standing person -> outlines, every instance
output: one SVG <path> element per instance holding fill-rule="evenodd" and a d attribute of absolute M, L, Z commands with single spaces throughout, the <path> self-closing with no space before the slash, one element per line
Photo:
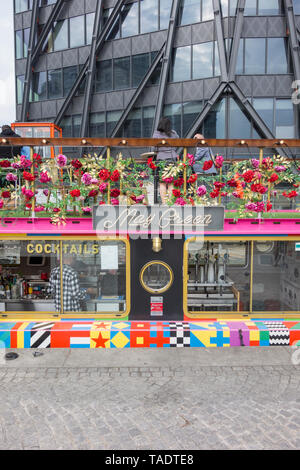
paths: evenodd
<path fill-rule="evenodd" d="M 197 147 L 195 155 L 195 164 L 193 165 L 193 169 L 195 173 L 200 174 L 212 174 L 214 175 L 218 173 L 214 164 L 214 156 L 212 150 L 208 147 Z M 205 171 L 203 169 L 203 165 L 205 161 L 209 162 L 213 162 L 211 167 Z M 197 134 L 193 137 L 196 139 L 204 139 L 204 136 L 201 134 Z"/>
<path fill-rule="evenodd" d="M 5 159 L 12 159 L 14 156 L 21 155 L 21 153 L 22 147 L 18 146 L 12 147 L 14 146 L 11 145 L 7 146 L 0 146 L 0 158 Z M 9 139 L 11 137 L 20 137 L 20 135 L 16 134 L 11 128 L 9 125 L 3 125 L 2 127 L 2 131 L 0 134 L 0 138 L 5 138 Z"/>
<path fill-rule="evenodd" d="M 157 128 L 152 137 L 153 138 L 165 139 L 176 138 L 180 138 L 174 129 L 172 131 L 171 122 L 167 117 L 162 117 L 159 122 Z M 162 147 L 164 148 L 159 148 L 156 159 L 158 161 L 163 161 L 172 163 L 175 163 L 177 159 L 177 154 L 174 148 L 170 147 Z M 173 184 L 169 184 L 160 182 L 160 193 L 162 204 L 166 204 L 166 199 L 167 193 L 170 197 L 172 194 Z"/>
<path fill-rule="evenodd" d="M 62 279 L 63 285 L 63 310 L 73 312 L 80 311 L 80 301 L 85 299 L 87 291 L 85 289 L 81 289 L 79 283 L 79 277 L 77 271 L 72 266 L 75 260 L 73 256 L 67 255 L 64 258 Z M 50 290 L 55 299 L 55 307 L 56 311 L 61 311 L 61 289 L 60 266 L 53 269 L 50 276 Z"/>

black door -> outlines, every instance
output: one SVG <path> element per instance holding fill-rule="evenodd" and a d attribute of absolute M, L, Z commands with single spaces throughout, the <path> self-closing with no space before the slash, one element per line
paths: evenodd
<path fill-rule="evenodd" d="M 167 240 L 162 240 L 162 248 L 160 252 L 153 251 L 153 239 L 143 240 L 139 239 L 131 241 L 131 305 L 130 320 L 156 320 L 160 321 L 167 320 L 177 320 L 181 321 L 183 318 L 183 253 L 184 239 L 177 240 L 173 239 Z"/>

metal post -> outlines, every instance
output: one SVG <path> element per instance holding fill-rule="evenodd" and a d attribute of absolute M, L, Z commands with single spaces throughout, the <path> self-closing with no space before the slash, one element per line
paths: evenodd
<path fill-rule="evenodd" d="M 219 55 L 221 74 L 221 81 L 228 81 L 228 74 L 226 56 L 224 38 L 222 19 L 221 10 L 220 0 L 213 0 L 213 5 L 215 22 L 216 30 L 217 40 Z"/>
<path fill-rule="evenodd" d="M 284 0 L 284 6 L 285 14 L 289 31 L 289 40 L 292 58 L 294 71 L 295 80 L 300 80 L 300 48 L 297 35 L 297 31 L 295 21 L 295 16 L 293 8 L 293 4 L 292 0 Z"/>
<path fill-rule="evenodd" d="M 186 165 L 185 167 L 184 165 L 184 176 L 183 174 L 184 180 L 184 196 L 186 196 L 187 188 L 187 172 Z M 183 156 L 183 162 L 185 166 L 186 164 L 187 158 L 187 149 L 188 148 L 184 147 Z"/>
<path fill-rule="evenodd" d="M 235 25 L 233 39 L 230 59 L 228 77 L 229 82 L 234 81 L 235 77 L 236 67 L 237 60 L 242 29 L 244 17 L 245 0 L 238 0 L 236 20 L 235 21 Z"/>
<path fill-rule="evenodd" d="M 107 147 L 107 154 L 106 163 L 106 167 L 108 170 L 110 169 L 110 165 L 111 151 L 110 147 Z M 107 189 L 108 193 L 107 198 L 107 203 L 110 204 L 111 202 L 111 196 L 110 191 L 111 187 L 110 180 L 108 180 L 108 185 Z"/>

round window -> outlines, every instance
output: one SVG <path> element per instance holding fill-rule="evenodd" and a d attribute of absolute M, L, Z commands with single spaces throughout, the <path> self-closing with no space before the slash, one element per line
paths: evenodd
<path fill-rule="evenodd" d="M 171 286 L 174 278 L 172 269 L 165 263 L 160 261 L 153 261 L 146 264 L 142 269 L 140 273 L 140 281 L 144 289 L 151 293 L 161 293 L 167 291 Z"/>

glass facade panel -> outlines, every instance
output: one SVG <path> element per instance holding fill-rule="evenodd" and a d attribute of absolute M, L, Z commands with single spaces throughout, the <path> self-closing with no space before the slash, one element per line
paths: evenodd
<path fill-rule="evenodd" d="M 23 57 L 26 58 L 27 56 L 29 43 L 30 29 L 31 28 L 28 28 L 24 29 L 24 34 L 23 39 L 24 37 L 23 48 Z"/>
<path fill-rule="evenodd" d="M 73 131 L 73 136 L 75 137 L 79 137 L 80 135 L 80 130 L 82 118 L 81 115 L 75 115 L 72 117 Z"/>
<path fill-rule="evenodd" d="M 250 15 L 248 16 L 256 15 L 257 13 L 257 0 L 246 0 L 245 5 L 244 15 Z"/>
<path fill-rule="evenodd" d="M 186 46 L 184 47 L 179 47 L 174 50 L 174 55 L 172 75 L 172 81 L 176 82 L 179 81 L 191 80 L 191 46 Z"/>
<path fill-rule="evenodd" d="M 239 46 L 238 54 L 237 58 L 236 69 L 236 74 L 243 74 L 244 72 L 244 39 L 241 38 Z"/>
<path fill-rule="evenodd" d="M 191 102 L 183 103 L 182 107 L 183 115 L 182 135 L 183 137 L 184 138 L 194 122 L 200 113 L 203 107 L 203 105 L 202 101 L 193 101 Z"/>
<path fill-rule="evenodd" d="M 272 241 L 268 242 L 254 242 L 253 283 L 253 311 L 300 311 L 300 284 L 299 280 L 300 272 L 300 252 L 296 252 L 295 247 L 295 242 L 289 242 Z"/>
<path fill-rule="evenodd" d="M 140 32 L 141 34 L 149 32 L 158 30 L 158 0 L 140 0 Z"/>
<path fill-rule="evenodd" d="M 142 129 L 142 137 L 152 137 L 152 129 L 155 112 L 155 108 L 154 106 L 151 106 L 143 108 L 143 112 Z"/>
<path fill-rule="evenodd" d="M 70 48 L 82 46 L 85 44 L 85 38 L 84 23 L 85 17 L 83 16 L 76 16 L 78 17 L 73 17 L 69 19 L 70 25 Z"/>
<path fill-rule="evenodd" d="M 62 97 L 62 72 L 61 68 L 56 70 L 49 70 L 48 73 L 48 98 L 50 99 L 54 99 Z"/>
<path fill-rule="evenodd" d="M 137 87 L 140 83 L 149 68 L 149 54 L 147 53 L 145 54 L 141 54 L 133 56 L 132 57 L 132 85 L 133 87 Z"/>
<path fill-rule="evenodd" d="M 24 85 L 25 76 L 23 75 L 21 76 L 17 76 L 17 85 L 16 89 L 17 95 L 17 104 L 22 104 L 23 97 Z"/>
<path fill-rule="evenodd" d="M 176 131 L 179 136 L 181 137 L 182 133 L 181 126 L 182 128 L 182 104 L 180 103 L 178 104 L 170 104 L 165 106 L 164 109 L 164 116 L 169 118 L 171 122 L 172 126 L 172 129 Z"/>
<path fill-rule="evenodd" d="M 181 3 L 179 22 L 180 25 L 184 25 L 194 23 L 200 22 L 200 1 L 198 0 L 182 0 Z"/>
<path fill-rule="evenodd" d="M 244 40 L 245 42 L 245 74 L 265 74 L 265 38 L 248 38 Z"/>
<path fill-rule="evenodd" d="M 193 74 L 192 78 L 194 79 L 212 77 L 213 75 L 213 42 L 209 42 L 201 44 L 193 45 Z"/>
<path fill-rule="evenodd" d="M 18 13 L 29 10 L 28 9 L 28 0 L 15 0 L 15 13 Z"/>
<path fill-rule="evenodd" d="M 78 70 L 77 66 L 70 66 L 72 67 L 67 67 L 63 68 L 63 95 L 66 96 L 71 89 L 76 79 L 78 74 Z"/>
<path fill-rule="evenodd" d="M 209 112 L 207 116 L 204 121 L 203 126 L 202 133 L 205 138 L 217 138 L 221 139 L 225 138 L 225 134 L 226 126 L 225 118 L 226 102 L 224 98 L 221 101 L 215 104 Z"/>
<path fill-rule="evenodd" d="M 90 116 L 90 137 L 105 137 L 105 114 L 106 113 L 103 112 L 99 113 L 92 113 Z"/>
<path fill-rule="evenodd" d="M 141 121 L 141 115 L 142 117 L 141 109 L 137 109 L 130 112 L 126 121 L 124 125 L 124 136 L 128 138 L 134 137 L 138 138 L 142 136 Z"/>
<path fill-rule="evenodd" d="M 122 58 L 114 59 L 114 67 L 113 71 L 114 77 L 114 89 L 125 89 L 130 87 L 130 57 L 124 57 Z"/>
<path fill-rule="evenodd" d="M 270 15 L 278 15 L 282 13 L 281 6 L 281 0 L 259 0 L 259 10 L 258 14 L 267 16 Z"/>
<path fill-rule="evenodd" d="M 293 102 L 289 99 L 276 99 L 275 118 L 275 133 L 276 137 L 281 138 L 295 138 L 294 117 Z"/>
<path fill-rule="evenodd" d="M 273 98 L 253 98 L 253 105 L 255 109 L 260 116 L 264 121 L 271 131 L 272 133 L 273 131 L 274 125 L 273 120 L 274 122 L 274 102 Z"/>
<path fill-rule="evenodd" d="M 62 50 L 68 48 L 68 21 L 58 21 L 55 26 L 53 32 L 53 37 L 54 51 Z"/>
<path fill-rule="evenodd" d="M 136 35 L 139 33 L 138 26 L 139 28 L 139 4 L 140 3 L 136 2 L 134 3 L 126 4 L 122 10 L 121 13 L 121 31 L 122 37 L 124 37 Z"/>
<path fill-rule="evenodd" d="M 212 5 L 212 0 L 202 0 L 202 21 L 204 21 L 213 20 L 214 18 L 213 6 Z"/>
<path fill-rule="evenodd" d="M 111 240 L 109 241 L 98 241 L 75 241 L 63 242 L 63 255 L 62 257 L 63 269 L 64 312 L 92 312 L 102 313 L 109 312 L 121 312 L 126 310 L 126 246 L 124 242 Z"/>
<path fill-rule="evenodd" d="M 247 139 L 251 138 L 251 127 L 250 122 L 241 109 L 238 103 L 234 99 L 230 98 L 230 104 L 229 102 L 230 109 L 229 120 L 230 118 L 229 138 L 234 139 L 238 139 L 240 138 Z"/>
<path fill-rule="evenodd" d="M 56 241 L 15 241 L 0 241 L 0 263 L 2 267 L 0 278 L 0 298 L 5 306 L 5 311 L 10 312 L 54 312 L 60 308 L 60 293 L 56 289 L 57 284 L 61 284 L 58 278 L 54 282 L 50 284 L 50 278 L 59 265 L 59 250 L 60 244 Z"/>
<path fill-rule="evenodd" d="M 45 72 L 37 72 L 33 73 L 32 80 L 32 82 L 31 101 L 35 102 L 48 99 L 47 98 L 47 72 L 43 71 Z"/>
<path fill-rule="evenodd" d="M 172 0 L 165 0 L 163 1 L 164 2 L 160 1 L 160 30 L 167 29 L 169 24 L 170 14 L 172 4 Z"/>
<path fill-rule="evenodd" d="M 122 111 L 108 111 L 106 114 L 106 137 L 110 137 L 113 130 L 120 118 L 122 114 Z"/>
<path fill-rule="evenodd" d="M 91 44 L 94 24 L 95 13 L 91 13 L 86 15 L 86 44 Z"/>
<path fill-rule="evenodd" d="M 267 73 L 272 74 L 286 74 L 288 71 L 288 66 L 286 44 L 284 38 L 268 38 L 267 43 L 268 47 L 267 50 Z"/>
<path fill-rule="evenodd" d="M 20 59 L 23 58 L 23 30 L 19 30 L 15 32 L 15 49 L 16 59 Z"/>
<path fill-rule="evenodd" d="M 296 15 L 300 15 L 300 4 L 299 0 L 293 0 L 293 6 L 294 12 Z"/>
<path fill-rule="evenodd" d="M 67 116 L 65 117 L 64 117 L 61 123 L 62 132 L 62 136 L 65 137 L 72 137 L 73 132 L 72 131 L 72 118 L 71 116 Z"/>
<path fill-rule="evenodd" d="M 190 242 L 188 245 L 188 264 L 187 268 L 189 275 L 187 283 L 188 297 L 187 302 L 188 312 L 215 311 L 232 311 L 236 312 L 248 311 L 250 306 L 250 242 L 244 242 L 231 243 L 227 242 L 218 243 L 204 242 Z"/>
<path fill-rule="evenodd" d="M 103 61 L 97 62 L 96 67 L 96 73 L 95 82 L 96 92 L 104 92 L 112 90 L 113 83 L 112 80 L 112 61 L 110 58 L 109 60 L 105 60 Z"/>

